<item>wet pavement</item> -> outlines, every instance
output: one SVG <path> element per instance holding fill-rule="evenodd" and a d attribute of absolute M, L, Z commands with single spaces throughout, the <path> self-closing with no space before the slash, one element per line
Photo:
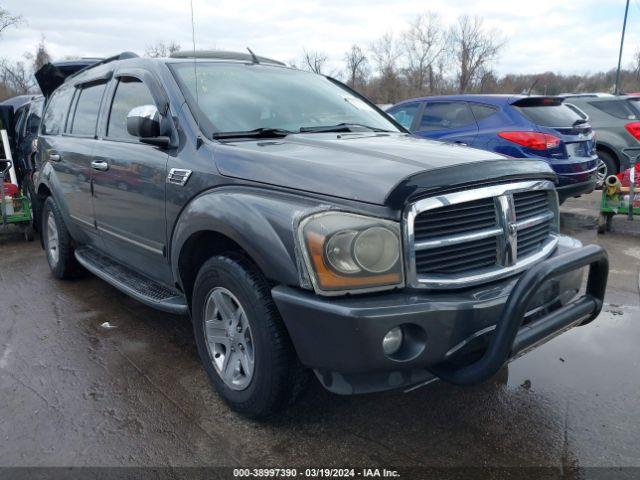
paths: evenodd
<path fill-rule="evenodd" d="M 0 466 L 293 466 L 297 465 L 334 466 L 545 466 L 563 472 L 582 467 L 605 466 L 640 466 L 640 297 L 638 288 L 640 264 L 640 220 L 632 224 L 616 217 L 611 234 L 597 236 L 592 207 L 598 199 L 594 196 L 568 201 L 563 208 L 563 230 L 587 243 L 598 242 L 610 252 L 611 272 L 605 312 L 589 326 L 576 328 L 510 364 L 494 381 L 474 388 L 458 388 L 438 382 L 412 392 L 349 397 L 332 396 L 314 382 L 302 401 L 276 419 L 253 423 L 234 414 L 215 396 L 200 365 L 188 320 L 148 309 L 91 275 L 69 283 L 52 279 L 39 243 L 26 244 L 18 233 L 0 235 Z"/>

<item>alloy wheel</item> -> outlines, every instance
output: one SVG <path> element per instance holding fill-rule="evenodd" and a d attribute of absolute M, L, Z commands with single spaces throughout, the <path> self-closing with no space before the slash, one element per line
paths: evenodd
<path fill-rule="evenodd" d="M 236 297 L 228 289 L 221 287 L 216 287 L 209 293 L 205 304 L 203 317 L 207 348 L 216 372 L 228 387 L 234 390 L 244 390 L 250 384 L 254 371 L 254 346 L 251 331 L 245 311 Z"/>
<path fill-rule="evenodd" d="M 597 167 L 596 172 L 596 181 L 597 187 L 602 187 L 608 175 L 608 169 L 606 163 L 602 159 L 598 159 Z"/>
<path fill-rule="evenodd" d="M 46 232 L 46 244 L 47 252 L 51 261 L 53 265 L 57 265 L 59 258 L 59 239 L 57 226 L 53 212 L 50 209 L 47 213 Z"/>

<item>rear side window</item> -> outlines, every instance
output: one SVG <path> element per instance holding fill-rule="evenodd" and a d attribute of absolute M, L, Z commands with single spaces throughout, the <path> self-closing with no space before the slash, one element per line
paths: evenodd
<path fill-rule="evenodd" d="M 69 133 L 74 135 L 91 136 L 95 135 L 98 115 L 101 99 L 107 83 L 89 85 L 78 90 L 78 98 L 75 105 L 74 114 L 68 129 Z"/>
<path fill-rule="evenodd" d="M 470 107 L 477 122 L 489 117 L 497 112 L 498 110 L 497 108 L 492 106 L 473 103 L 470 103 Z"/>
<path fill-rule="evenodd" d="M 581 123 L 585 120 L 573 110 L 564 104 L 552 105 L 530 106 L 514 107 L 528 119 L 537 125 L 549 127 L 570 127 L 577 123 Z"/>
<path fill-rule="evenodd" d="M 46 135 L 58 135 L 63 131 L 66 118 L 73 94 L 73 88 L 63 88 L 55 91 L 49 101 L 45 112 L 42 124 L 42 133 Z"/>
<path fill-rule="evenodd" d="M 407 129 L 411 128 L 413 121 L 419 109 L 420 105 L 419 103 L 413 103 L 411 104 L 403 105 L 395 108 L 388 112 L 392 116 L 394 117 L 397 122 Z"/>
<path fill-rule="evenodd" d="M 421 120 L 419 130 L 426 131 L 461 128 L 470 125 L 475 124 L 475 119 L 467 104 L 462 102 L 439 102 L 435 103 L 428 103 L 425 108 Z"/>
<path fill-rule="evenodd" d="M 631 120 L 637 119 L 637 114 L 629 104 L 628 106 L 627 100 L 608 100 L 610 101 L 589 102 L 591 106 L 596 108 L 601 111 L 620 119 Z"/>
<path fill-rule="evenodd" d="M 42 98 L 33 102 L 29 111 L 26 124 L 26 134 L 33 134 L 37 133 L 39 126 L 41 122 L 42 112 L 44 101 Z"/>
<path fill-rule="evenodd" d="M 155 103 L 151 94 L 147 87 L 140 80 L 133 78 L 122 78 L 118 83 L 110 111 L 107 132 L 107 137 L 111 138 L 132 140 L 137 138 L 128 133 L 127 128 L 127 114 L 135 107 L 146 105 L 154 105 Z"/>

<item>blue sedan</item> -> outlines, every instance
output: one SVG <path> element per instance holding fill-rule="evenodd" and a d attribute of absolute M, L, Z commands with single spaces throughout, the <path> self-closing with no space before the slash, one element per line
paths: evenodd
<path fill-rule="evenodd" d="M 387 110 L 396 120 L 416 135 L 421 137 L 463 144 L 518 158 L 534 158 L 548 162 L 559 177 L 558 192 L 561 200 L 593 191 L 597 182 L 597 162 L 595 135 L 586 120 L 564 104 L 562 98 L 554 97 L 514 95 L 454 95 L 410 99 L 397 104 Z"/>

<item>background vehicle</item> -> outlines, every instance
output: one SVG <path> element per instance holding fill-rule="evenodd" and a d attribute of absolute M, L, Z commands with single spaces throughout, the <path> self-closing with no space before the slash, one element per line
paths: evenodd
<path fill-rule="evenodd" d="M 399 122 L 418 136 L 463 144 L 518 158 L 534 158 L 548 162 L 559 177 L 558 191 L 561 201 L 569 197 L 591 192 L 596 184 L 597 157 L 595 153 L 595 142 L 591 126 L 572 110 L 561 103 L 562 99 L 550 97 L 495 95 L 454 95 L 406 100 L 387 110 Z"/>
<path fill-rule="evenodd" d="M 626 96 L 617 97 L 593 98 L 572 98 L 564 102 L 569 106 L 574 105 L 581 112 L 577 112 L 596 130 L 597 153 L 603 167 L 598 174 L 604 178 L 611 174 L 616 174 L 623 170 L 629 168 L 629 161 L 627 156 L 623 154 L 622 149 L 640 146 L 640 97 Z"/>
<path fill-rule="evenodd" d="M 606 254 L 599 246 L 584 247 L 559 233 L 559 212 L 553 172 L 545 163 L 526 159 L 518 161 L 490 152 L 416 138 L 367 100 L 334 79 L 289 68 L 278 62 L 248 54 L 213 52 L 187 52 L 170 59 L 142 59 L 126 52 L 69 77 L 48 99 L 37 145 L 42 167 L 37 173 L 37 192 L 43 203 L 43 245 L 53 276 L 68 279 L 82 266 L 141 302 L 162 310 L 191 316 L 200 359 L 215 389 L 233 409 L 253 417 L 266 416 L 291 403 L 303 390 L 312 369 L 324 387 L 341 395 L 407 387 L 439 378 L 464 386 L 485 381 L 496 373 L 509 358 L 574 325 L 592 320 L 601 310 L 607 274 Z M 591 265 L 587 294 L 574 299 L 581 285 L 583 267 Z"/>

